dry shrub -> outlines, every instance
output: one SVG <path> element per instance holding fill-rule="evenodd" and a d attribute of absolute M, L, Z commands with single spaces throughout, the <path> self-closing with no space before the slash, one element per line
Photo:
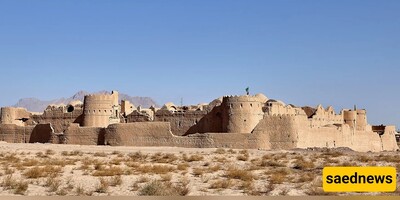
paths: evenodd
<path fill-rule="evenodd" d="M 271 160 L 262 160 L 260 164 L 261 167 L 286 167 L 286 165 L 281 163 L 277 161 Z"/>
<path fill-rule="evenodd" d="M 221 148 L 217 148 L 219 149 L 215 149 L 217 150 L 213 153 L 220 154 L 225 154 L 226 153 L 225 149 Z"/>
<path fill-rule="evenodd" d="M 242 154 L 249 154 L 247 149 L 242 149 L 244 150 L 240 150 L 239 153 Z"/>
<path fill-rule="evenodd" d="M 163 165 L 142 165 L 136 169 L 138 172 L 148 174 L 148 173 L 153 174 L 165 174 L 171 172 L 171 171 L 175 171 L 175 168 L 171 166 Z"/>
<path fill-rule="evenodd" d="M 145 161 L 148 156 L 147 155 L 142 153 L 142 152 L 139 151 L 134 153 L 129 153 L 128 156 L 130 160 L 136 162 L 141 161 Z"/>
<path fill-rule="evenodd" d="M 7 175 L 9 176 L 4 177 L 0 185 L 2 187 L 5 189 L 10 189 L 14 188 L 14 187 L 17 183 L 17 182 L 13 177 L 12 175 Z"/>
<path fill-rule="evenodd" d="M 24 195 L 26 191 L 27 190 L 29 185 L 28 182 L 24 181 L 20 181 L 16 183 L 14 194 Z"/>
<path fill-rule="evenodd" d="M 339 163 L 340 161 L 335 159 L 327 158 L 325 158 L 325 164 L 323 165 L 327 166 L 330 165 L 331 166 Z"/>
<path fill-rule="evenodd" d="M 286 177 L 286 175 L 285 174 L 281 174 L 277 173 L 279 174 L 272 174 L 269 180 L 271 182 L 269 183 L 276 184 L 281 184 L 285 181 Z"/>
<path fill-rule="evenodd" d="M 50 155 L 54 155 L 55 153 L 55 151 L 50 149 L 47 149 L 45 152 L 45 154 L 49 156 Z"/>
<path fill-rule="evenodd" d="M 224 189 L 228 188 L 232 186 L 232 181 L 228 179 L 219 179 L 215 181 L 210 184 L 209 189 Z"/>
<path fill-rule="evenodd" d="M 149 181 L 149 178 L 145 176 L 141 176 L 139 177 L 137 182 L 140 183 L 144 183 Z"/>
<path fill-rule="evenodd" d="M 48 191 L 50 192 L 54 192 L 58 190 L 58 189 L 61 184 L 61 180 L 57 178 L 53 177 L 48 177 L 46 181 L 45 186 L 49 187 Z"/>
<path fill-rule="evenodd" d="M 295 160 L 294 164 L 293 168 L 295 169 L 304 170 L 309 170 L 314 168 L 315 166 L 313 162 L 304 160 L 304 158 L 302 157 L 298 157 L 296 161 Z"/>
<path fill-rule="evenodd" d="M 224 163 L 228 161 L 227 160 L 225 157 L 214 156 L 216 157 L 213 157 L 213 161 L 216 162 Z"/>
<path fill-rule="evenodd" d="M 123 175 L 124 173 L 124 171 L 119 167 L 110 167 L 108 168 L 102 168 L 92 173 L 93 176 L 114 176 Z"/>
<path fill-rule="evenodd" d="M 67 188 L 61 188 L 60 190 L 56 191 L 56 195 L 61 196 L 66 196 L 68 193 L 66 189 Z"/>
<path fill-rule="evenodd" d="M 172 177 L 173 176 L 169 173 L 165 174 L 161 174 L 160 176 L 162 181 L 171 181 Z"/>
<path fill-rule="evenodd" d="M 207 170 L 209 173 L 216 172 L 222 169 L 220 165 L 212 165 L 214 166 L 209 166 Z"/>
<path fill-rule="evenodd" d="M 4 156 L 3 159 L 1 159 L 2 162 L 7 163 L 18 163 L 20 160 L 21 159 L 17 157 L 15 153 L 12 153 L 12 154 Z"/>
<path fill-rule="evenodd" d="M 61 154 L 63 156 L 82 156 L 83 154 L 83 152 L 78 150 L 75 150 L 70 152 L 66 151 L 62 151 Z"/>
<path fill-rule="evenodd" d="M 299 174 L 299 178 L 295 181 L 298 183 L 301 183 L 310 182 L 314 180 L 316 176 L 316 174 L 311 172 L 307 172 L 305 173 Z"/>
<path fill-rule="evenodd" d="M 37 152 L 36 155 L 37 157 L 42 158 L 47 158 L 50 157 L 46 154 L 42 152 Z"/>
<path fill-rule="evenodd" d="M 372 158 L 368 156 L 362 155 L 360 156 L 359 156 L 355 159 L 358 160 L 360 162 L 364 162 L 365 163 L 373 161 L 373 158 Z"/>
<path fill-rule="evenodd" d="M 109 183 L 110 186 L 118 186 L 122 184 L 123 182 L 122 177 L 120 175 L 112 177 Z"/>
<path fill-rule="evenodd" d="M 175 155 L 171 153 L 164 154 L 157 152 L 159 153 L 157 153 L 152 156 L 151 157 L 152 162 L 161 163 L 172 163 L 178 159 L 179 158 L 175 156 Z"/>
<path fill-rule="evenodd" d="M 35 159 L 24 159 L 21 164 L 24 166 L 37 166 L 39 163 L 39 161 Z"/>
<path fill-rule="evenodd" d="M 6 190 L 10 189 L 14 189 L 14 194 L 17 194 L 24 195 L 26 191 L 28 188 L 28 182 L 24 181 L 18 181 L 11 176 L 13 175 L 9 175 L 5 177 L 4 177 L 0 185 Z"/>
<path fill-rule="evenodd" d="M 109 182 L 104 178 L 99 178 L 99 183 L 96 188 L 95 191 L 95 192 L 100 193 L 106 193 L 108 189 L 109 185 Z"/>
<path fill-rule="evenodd" d="M 328 150 L 322 153 L 323 156 L 332 157 L 337 157 L 345 155 L 343 154 L 345 153 L 336 150 L 328 149 L 326 149 Z"/>
<path fill-rule="evenodd" d="M 340 166 L 357 166 L 357 163 L 353 162 L 345 161 L 341 163 Z"/>
<path fill-rule="evenodd" d="M 76 160 L 68 159 L 58 159 L 52 158 L 50 159 L 46 159 L 44 160 L 39 164 L 44 165 L 55 165 L 65 167 L 63 166 L 70 165 L 75 165 Z"/>
<path fill-rule="evenodd" d="M 189 192 L 189 188 L 185 185 L 174 185 L 170 183 L 163 182 L 157 181 L 152 181 L 144 186 L 138 191 L 138 195 L 141 196 L 184 196 L 188 194 Z"/>
<path fill-rule="evenodd" d="M 62 170 L 62 168 L 60 167 L 47 166 L 43 167 L 34 167 L 29 169 L 23 173 L 24 176 L 28 178 L 37 178 L 51 176 L 57 176 Z"/>
<path fill-rule="evenodd" d="M 312 183 L 307 191 L 305 191 L 306 194 L 312 196 L 320 196 L 332 194 L 333 193 L 329 193 L 325 192 L 324 191 L 322 187 L 322 178 L 320 177 L 318 178 Z"/>
<path fill-rule="evenodd" d="M 192 174 L 196 177 L 198 177 L 204 174 L 205 170 L 202 168 L 195 168 L 192 170 Z"/>
<path fill-rule="evenodd" d="M 227 152 L 231 154 L 236 154 L 236 151 L 232 150 L 234 149 L 229 149 Z"/>
<path fill-rule="evenodd" d="M 381 154 L 374 159 L 377 161 L 383 161 L 387 162 L 400 163 L 400 156 L 398 155 L 387 155 Z"/>
<path fill-rule="evenodd" d="M 249 155 L 247 154 L 241 154 L 237 156 L 237 160 L 242 161 L 247 161 L 249 159 Z"/>
<path fill-rule="evenodd" d="M 119 151 L 115 150 L 110 154 L 115 155 L 120 155 L 123 154 Z"/>
<path fill-rule="evenodd" d="M 235 179 L 239 179 L 245 181 L 250 181 L 254 179 L 254 176 L 251 171 L 231 167 L 225 172 L 225 176 L 228 178 Z"/>
<path fill-rule="evenodd" d="M 81 186 L 83 185 L 78 185 L 75 189 L 75 193 L 77 196 L 81 196 L 85 195 L 85 189 Z"/>
<path fill-rule="evenodd" d="M 201 155 L 197 154 L 192 155 L 188 157 L 187 158 L 186 154 L 183 154 L 183 160 L 187 162 L 201 161 L 205 158 Z"/>
<path fill-rule="evenodd" d="M 123 160 L 122 158 L 116 158 L 112 159 L 110 162 L 109 160 L 109 164 L 114 165 L 120 165 Z"/>
<path fill-rule="evenodd" d="M 97 152 L 93 154 L 93 156 L 98 157 L 105 157 L 108 155 L 104 152 Z"/>
<path fill-rule="evenodd" d="M 12 168 L 10 168 L 7 164 L 4 168 L 4 173 L 7 175 L 12 174 L 16 171 Z"/>
<path fill-rule="evenodd" d="M 190 165 L 186 163 L 181 163 L 177 165 L 177 169 L 181 171 L 186 171 L 188 167 L 189 169 Z"/>

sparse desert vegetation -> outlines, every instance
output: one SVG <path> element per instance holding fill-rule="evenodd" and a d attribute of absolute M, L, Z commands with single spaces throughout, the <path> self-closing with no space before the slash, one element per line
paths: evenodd
<path fill-rule="evenodd" d="M 325 193 L 322 188 L 321 174 L 324 166 L 392 166 L 400 170 L 400 157 L 398 152 L 361 153 L 343 149 L 315 149 L 309 150 L 275 151 L 227 149 L 221 148 L 215 149 L 190 149 L 167 147 L 122 147 L 34 144 L 16 144 L 0 143 L 0 194 L 5 195 L 56 196 L 72 195 L 84 196 L 129 195 L 145 196 L 226 195 L 346 195 L 350 193 Z M 400 191 L 396 193 L 384 193 L 384 195 L 398 195 Z"/>

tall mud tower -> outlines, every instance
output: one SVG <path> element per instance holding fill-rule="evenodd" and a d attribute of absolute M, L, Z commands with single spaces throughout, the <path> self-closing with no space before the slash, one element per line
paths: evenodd
<path fill-rule="evenodd" d="M 264 114 L 262 108 L 263 104 L 258 98 L 254 96 L 250 96 L 246 95 L 247 96 L 227 96 L 223 97 L 222 105 L 223 115 L 222 120 L 223 132 L 232 133 L 250 133 L 256 126 L 263 117 Z"/>
<path fill-rule="evenodd" d="M 100 94 L 88 95 L 84 97 L 84 111 L 83 126 L 92 127 L 107 127 L 114 119 L 118 118 L 118 92 L 113 91 L 111 95 L 107 94 Z"/>

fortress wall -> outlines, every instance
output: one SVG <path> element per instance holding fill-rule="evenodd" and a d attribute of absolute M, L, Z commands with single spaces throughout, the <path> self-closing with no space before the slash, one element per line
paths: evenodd
<path fill-rule="evenodd" d="M 186 131 L 185 135 L 187 135 L 197 133 L 219 133 L 223 132 L 222 119 L 222 107 L 220 106 L 215 106 L 210 110 L 206 110 L 207 114 L 199 120 L 196 124 L 192 126 Z"/>
<path fill-rule="evenodd" d="M 253 137 L 259 140 L 257 144 L 258 148 L 271 149 L 291 149 L 297 147 L 297 142 L 298 138 L 297 137 L 296 124 L 295 120 L 299 117 L 287 115 L 274 115 L 272 116 L 266 115 L 260 122 L 256 127 L 252 133 Z"/>
<path fill-rule="evenodd" d="M 50 124 L 39 124 L 35 126 L 31 134 L 29 139 L 29 143 L 52 143 L 53 141 L 53 137 L 54 131 Z"/>
<path fill-rule="evenodd" d="M 0 141 L 4 141 L 10 143 L 20 143 L 29 142 L 29 139 L 34 128 L 34 126 L 20 126 L 13 124 L 0 124 Z"/>
<path fill-rule="evenodd" d="M 78 107 L 74 107 L 76 108 L 71 112 L 64 112 L 64 109 L 45 110 L 43 114 L 41 115 L 33 115 L 31 118 L 30 123 L 31 125 L 34 120 L 35 123 L 42 124 L 51 124 L 53 128 L 55 133 L 61 133 L 65 130 L 66 130 L 70 123 L 77 123 L 82 124 L 83 122 L 83 109 Z"/>
<path fill-rule="evenodd" d="M 170 131 L 170 126 L 168 122 L 134 122 L 136 123 L 115 124 L 109 125 L 105 130 L 105 144 L 113 146 L 174 146 L 172 140 L 173 136 Z"/>
<path fill-rule="evenodd" d="M 215 133 L 195 134 L 187 136 L 176 136 L 171 133 L 169 123 L 165 122 L 135 122 L 137 123 L 117 124 L 113 124 L 105 129 L 105 143 L 112 146 L 170 146 L 192 148 L 215 148 L 219 147 L 230 148 L 257 148 L 256 140 L 249 140 L 249 134 L 233 133 Z"/>
<path fill-rule="evenodd" d="M 317 147 L 323 147 L 334 148 L 347 146 L 351 144 L 351 136 L 345 131 L 344 133 L 342 127 L 330 126 L 325 127 L 307 128 L 301 128 L 298 132 L 298 148 Z"/>
<path fill-rule="evenodd" d="M 369 151 L 376 152 L 382 151 L 382 143 L 381 139 L 377 133 L 370 131 L 355 131 L 353 140 L 353 144 L 349 147 L 356 151 L 365 152 Z"/>
<path fill-rule="evenodd" d="M 143 113 L 140 113 L 140 112 L 136 110 L 134 111 L 128 115 L 127 114 L 125 123 L 140 122 L 144 122 L 151 121 L 151 120 L 150 116 L 147 115 Z"/>
<path fill-rule="evenodd" d="M 317 147 L 326 147 L 330 148 L 339 147 L 348 147 L 354 150 L 363 152 L 372 151 L 376 152 L 382 150 L 382 143 L 379 135 L 373 132 L 369 131 L 355 131 L 347 125 L 339 127 L 333 126 L 299 129 L 298 134 L 299 141 L 298 144 L 298 148 Z"/>
<path fill-rule="evenodd" d="M 175 113 L 165 110 L 160 110 L 156 112 L 154 121 L 163 122 L 170 122 L 171 128 L 172 133 L 179 136 L 184 135 L 190 128 L 198 123 L 207 113 L 206 111 L 190 111 Z"/>
<path fill-rule="evenodd" d="M 99 127 L 80 127 L 79 124 L 73 123 L 67 128 L 67 129 L 62 137 L 63 137 L 62 142 L 66 144 L 70 144 L 89 145 L 93 145 L 104 144 L 104 133 L 103 128 Z"/>
<path fill-rule="evenodd" d="M 395 150 L 399 149 L 399 148 L 396 141 L 395 136 L 396 130 L 395 126 L 386 126 L 383 135 L 381 135 L 382 145 L 383 150 L 391 151 L 395 151 Z"/>
<path fill-rule="evenodd" d="M 15 124 L 20 126 L 24 126 L 24 124 L 22 120 L 18 120 L 24 118 L 25 118 L 29 119 L 31 114 L 24 108 L 6 107 L 2 107 L 1 110 L 1 124 Z"/>

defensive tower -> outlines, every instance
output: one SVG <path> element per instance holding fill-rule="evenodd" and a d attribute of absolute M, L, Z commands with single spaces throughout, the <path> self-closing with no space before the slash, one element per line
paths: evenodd
<path fill-rule="evenodd" d="M 263 104 L 258 97 L 246 95 L 247 96 L 227 96 L 223 97 L 222 105 L 222 114 L 223 112 L 222 122 L 223 132 L 232 133 L 250 133 L 255 127 L 263 117 L 263 112 L 262 110 Z"/>

